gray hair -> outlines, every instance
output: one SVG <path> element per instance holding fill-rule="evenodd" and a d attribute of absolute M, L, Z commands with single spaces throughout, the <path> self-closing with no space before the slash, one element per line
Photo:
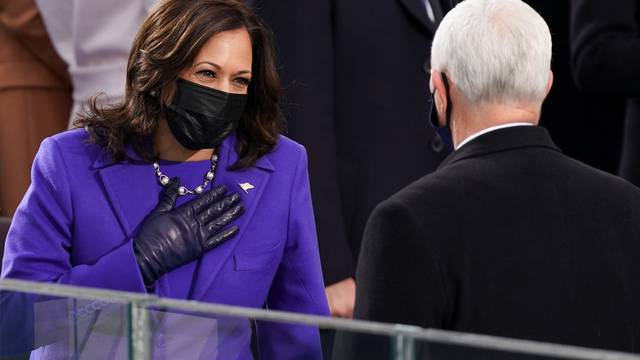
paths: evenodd
<path fill-rule="evenodd" d="M 432 69 L 445 72 L 467 100 L 474 104 L 489 103 L 512 103 L 517 102 L 542 103 L 547 91 L 551 61 L 552 43 L 549 28 L 540 15 L 528 5 L 519 0 L 466 0 L 459 4 L 445 16 L 436 33 L 432 44 L 431 61 Z"/>

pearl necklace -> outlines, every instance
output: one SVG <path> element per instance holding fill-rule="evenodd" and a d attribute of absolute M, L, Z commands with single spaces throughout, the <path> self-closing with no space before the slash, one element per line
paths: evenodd
<path fill-rule="evenodd" d="M 211 166 L 209 170 L 205 175 L 203 184 L 196 186 L 192 191 L 183 186 L 179 186 L 178 191 L 179 196 L 188 195 L 186 194 L 194 195 L 201 194 L 210 182 L 215 178 L 215 174 L 218 158 L 217 154 L 213 154 L 211 158 Z M 159 182 L 163 187 L 167 185 L 170 180 L 168 176 L 164 174 L 160 171 L 160 166 L 158 162 L 154 162 L 153 166 Z"/>

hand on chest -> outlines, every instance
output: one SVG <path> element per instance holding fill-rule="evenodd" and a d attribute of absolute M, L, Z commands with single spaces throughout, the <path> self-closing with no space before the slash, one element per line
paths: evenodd
<path fill-rule="evenodd" d="M 136 234 L 139 225 L 157 204 L 162 187 L 151 164 L 122 164 L 103 169 L 99 174 L 100 182 L 94 187 L 77 194 L 76 239 L 74 246 L 74 257 L 78 262 L 90 261 L 128 240 Z M 270 180 L 270 173 L 259 169 L 252 169 L 244 171 L 230 171 L 224 167 L 219 167 L 214 178 L 205 190 L 220 185 L 225 185 L 229 194 L 238 193 L 245 208 L 245 213 L 232 223 L 240 228 L 237 236 L 213 251 L 211 257 L 217 254 L 226 258 L 233 252 L 255 252 L 263 249 L 268 250 L 283 246 L 286 239 L 289 207 L 287 189 Z M 191 189 L 201 184 L 209 169 L 209 164 L 161 163 L 162 172 L 170 177 L 179 177 L 184 186 Z M 178 197 L 176 206 L 180 206 L 194 199 L 193 194 Z"/>

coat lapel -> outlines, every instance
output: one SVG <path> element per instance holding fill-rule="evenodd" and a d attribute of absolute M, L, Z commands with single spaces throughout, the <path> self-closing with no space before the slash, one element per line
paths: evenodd
<path fill-rule="evenodd" d="M 234 224 L 238 226 L 241 231 L 233 238 L 213 249 L 203 256 L 196 278 L 195 287 L 192 295 L 193 299 L 198 300 L 202 299 L 204 295 L 239 242 L 244 240 L 244 236 L 266 187 L 270 176 L 270 172 L 275 170 L 270 161 L 264 156 L 258 160 L 255 166 L 245 170 L 231 172 L 228 168 L 238 159 L 235 149 L 235 137 L 231 136 L 222 144 L 220 154 L 221 158 L 219 162 L 225 166 L 219 166 L 214 186 L 224 184 L 230 193 L 237 192 L 240 196 L 246 211 Z"/>
<path fill-rule="evenodd" d="M 158 199 L 156 195 L 160 189 L 152 165 L 147 162 L 137 160 L 133 152 L 129 150 L 129 156 L 134 160 L 126 160 L 121 163 L 112 163 L 109 153 L 105 151 L 98 157 L 93 167 L 98 169 L 98 173 L 107 197 L 126 237 L 130 240 L 137 232 L 137 227 L 152 210 L 157 205 Z M 185 280 L 184 276 L 174 276 L 170 273 L 159 279 L 156 288 L 159 293 L 168 296 L 187 294 L 191 281 Z M 192 274 L 195 267 L 195 261 L 184 266 L 192 269 L 186 273 Z M 181 273 L 186 270 L 179 269 Z M 150 197 L 150 193 L 155 194 Z"/>
<path fill-rule="evenodd" d="M 413 19 L 417 21 L 423 29 L 428 31 L 434 33 L 436 28 L 436 24 L 429 19 L 427 12 L 425 0 L 398 0 L 409 13 Z M 432 7 L 434 11 L 434 14 L 438 20 L 436 13 L 436 8 L 440 9 L 439 5 L 435 7 L 432 3 Z M 428 0 L 433 3 L 436 3 L 440 0 Z"/>
<path fill-rule="evenodd" d="M 442 5 L 442 0 L 430 0 L 430 3 L 434 13 L 435 22 L 434 31 L 435 33 L 435 30 L 440 23 L 444 17 L 446 11 L 445 10 Z M 450 0 L 449 2 L 449 6 L 453 7 L 455 3 L 459 2 L 457 1 L 459 0 Z"/>
<path fill-rule="evenodd" d="M 97 169 L 108 199 L 111 203 L 114 212 L 126 236 L 130 237 L 135 233 L 136 227 L 152 209 L 157 201 L 153 196 L 149 196 L 150 190 L 154 189 L 157 185 L 153 168 L 148 164 L 138 164 L 127 161 L 120 163 L 109 163 L 110 156 L 105 150 L 94 164 Z"/>

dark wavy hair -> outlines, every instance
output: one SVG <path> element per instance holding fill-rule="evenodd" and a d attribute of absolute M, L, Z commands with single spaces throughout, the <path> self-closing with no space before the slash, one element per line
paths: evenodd
<path fill-rule="evenodd" d="M 236 148 L 240 158 L 231 168 L 240 169 L 250 167 L 263 155 L 273 150 L 283 129 L 283 121 L 279 103 L 282 93 L 282 88 L 276 67 L 276 57 L 272 33 L 247 5 L 237 0 L 165 0 L 159 4 L 143 23 L 133 43 L 127 67 L 126 90 L 125 96 L 121 103 L 103 107 L 98 104 L 98 96 L 92 97 L 84 113 L 73 125 L 89 130 L 92 141 L 107 148 L 117 163 L 126 158 L 125 147 L 129 144 L 139 156 L 148 161 L 156 160 L 153 149 L 145 145 L 156 129 L 159 121 L 165 115 L 164 92 L 172 90 L 180 71 L 192 65 L 199 51 L 207 40 L 214 35 L 226 31 L 244 28 L 248 31 L 252 44 L 253 59 L 252 70 L 253 75 L 249 88 L 246 108 L 236 132 L 238 140 Z"/>

